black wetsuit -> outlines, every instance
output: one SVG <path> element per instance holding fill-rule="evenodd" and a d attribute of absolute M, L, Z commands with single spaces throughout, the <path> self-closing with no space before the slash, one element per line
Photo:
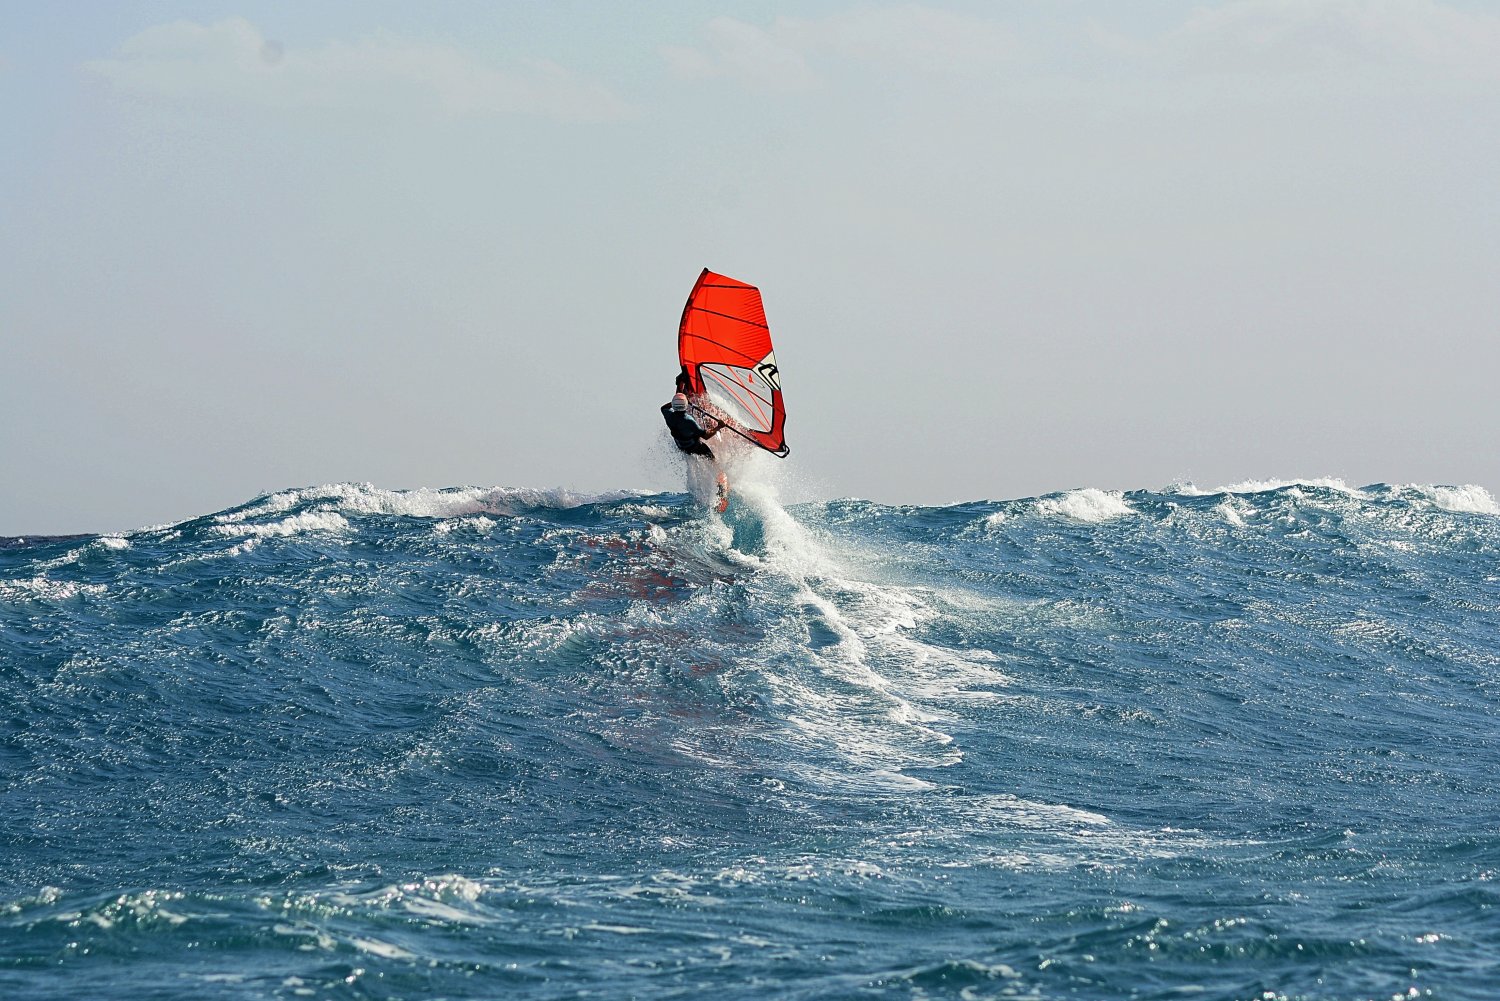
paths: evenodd
<path fill-rule="evenodd" d="M 703 441 L 706 436 L 704 432 L 688 413 L 672 410 L 670 402 L 660 408 L 668 428 L 678 448 L 685 453 L 699 455 L 714 458 L 713 453 Z"/>

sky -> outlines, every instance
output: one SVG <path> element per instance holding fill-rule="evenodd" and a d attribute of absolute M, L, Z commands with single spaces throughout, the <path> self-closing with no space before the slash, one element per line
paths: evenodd
<path fill-rule="evenodd" d="M 498 485 L 579 490 L 683 489 L 657 409 L 672 391 L 677 318 L 703 266 L 761 287 L 788 403 L 788 494 L 928 504 L 1028 496 L 1077 487 L 1130 489 L 1296 477 L 1500 487 L 1495 381 L 1500 352 L 1500 3 L 1424 0 L 1233 0 L 1196 3 L 1069 0 L 926 3 L 118 2 L 0 2 L 0 535 L 126 530 L 215 511 L 271 490 L 349 480 L 390 488 Z"/>

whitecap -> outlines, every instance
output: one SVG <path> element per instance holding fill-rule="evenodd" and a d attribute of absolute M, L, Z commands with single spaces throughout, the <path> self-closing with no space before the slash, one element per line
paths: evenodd
<path fill-rule="evenodd" d="M 659 520 L 671 518 L 675 513 L 673 509 L 664 505 L 656 504 L 630 504 L 626 503 L 615 509 L 612 513 L 621 517 L 638 518 L 644 520 Z"/>
<path fill-rule="evenodd" d="M 1500 505 L 1492 494 L 1483 487 L 1473 484 L 1456 486 L 1415 486 L 1407 488 L 1424 495 L 1432 506 L 1449 512 L 1500 515 Z"/>
<path fill-rule="evenodd" d="M 216 525 L 213 529 L 220 534 L 233 537 L 248 536 L 260 537 L 287 536 L 310 531 L 320 531 L 341 532 L 349 529 L 349 522 L 340 514 L 327 511 L 313 511 L 295 515 L 279 521 L 266 524 L 253 524 L 237 523 Z"/>
<path fill-rule="evenodd" d="M 63 601 L 82 595 L 96 597 L 105 594 L 105 586 L 100 584 L 87 584 L 70 581 L 56 581 L 39 574 L 35 577 L 10 581 L 0 581 L 0 599 L 22 601 L 30 600 Z"/>
<path fill-rule="evenodd" d="M 1081 488 L 1058 496 L 1042 498 L 1035 505 L 1040 514 L 1066 517 L 1080 522 L 1095 523 L 1134 514 L 1135 510 L 1126 502 L 1121 492 L 1100 490 L 1096 488 Z"/>
<path fill-rule="evenodd" d="M 1242 528 L 1246 526 L 1245 516 L 1252 513 L 1254 509 L 1248 503 L 1236 497 L 1226 499 L 1215 506 L 1212 511 L 1234 527 Z"/>
<path fill-rule="evenodd" d="M 467 529 L 479 534 L 488 533 L 497 523 L 491 518 L 481 515 L 476 516 L 453 519 L 441 521 L 433 526 L 433 533 L 437 535 L 445 535 L 453 531 Z"/>
<path fill-rule="evenodd" d="M 1334 477 L 1318 477 L 1314 478 L 1268 479 L 1248 479 L 1210 489 L 1202 489 L 1190 484 L 1171 488 L 1173 492 L 1187 496 L 1206 496 L 1220 494 L 1255 494 L 1300 487 L 1322 488 L 1357 497 L 1365 495 L 1363 490 L 1349 486 L 1344 480 Z"/>
<path fill-rule="evenodd" d="M 380 488 L 368 483 L 339 483 L 277 492 L 246 508 L 217 515 L 214 519 L 221 524 L 232 524 L 267 515 L 280 513 L 302 504 L 320 503 L 321 507 L 349 514 L 378 514 L 443 519 L 449 519 L 479 514 L 511 514 L 523 508 L 567 509 L 593 503 L 616 502 L 645 496 L 644 490 L 624 490 L 598 494 L 581 493 L 561 488 L 544 489 L 500 487 L 420 488 L 397 490 Z"/>

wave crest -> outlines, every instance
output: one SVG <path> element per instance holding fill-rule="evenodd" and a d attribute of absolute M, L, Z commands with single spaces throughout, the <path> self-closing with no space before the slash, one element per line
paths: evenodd
<path fill-rule="evenodd" d="M 1135 514 L 1136 512 L 1118 491 L 1106 491 L 1095 488 L 1082 488 L 1057 496 L 1043 498 L 1037 501 L 1036 508 L 1039 513 L 1060 516 L 1087 523 L 1096 523 Z"/>

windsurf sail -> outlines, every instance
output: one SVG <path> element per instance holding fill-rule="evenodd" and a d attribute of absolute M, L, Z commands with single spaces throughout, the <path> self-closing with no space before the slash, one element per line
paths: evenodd
<path fill-rule="evenodd" d="M 781 458 L 790 453 L 784 437 L 785 412 L 778 369 L 759 290 L 755 286 L 703 269 L 684 307 L 679 330 L 679 360 L 689 379 L 691 397 L 698 408 L 737 433 Z"/>

